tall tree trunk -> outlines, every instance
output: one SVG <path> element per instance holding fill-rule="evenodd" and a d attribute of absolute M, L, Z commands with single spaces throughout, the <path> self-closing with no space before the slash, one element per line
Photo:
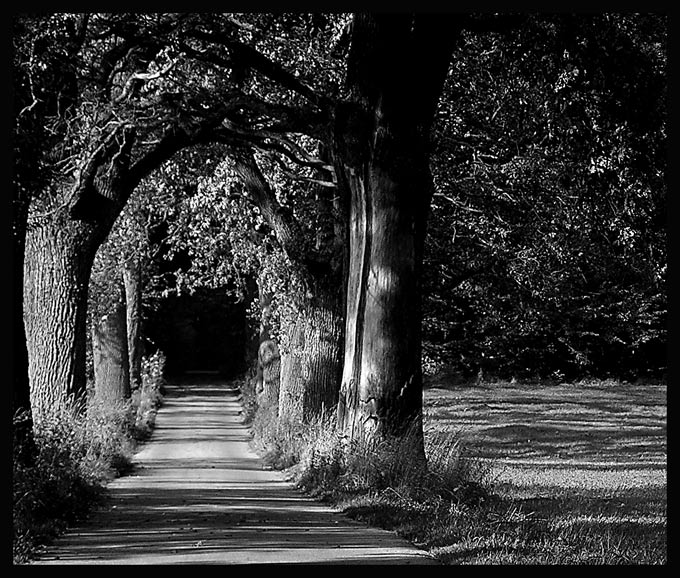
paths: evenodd
<path fill-rule="evenodd" d="M 90 273 L 97 243 L 93 237 L 80 235 L 80 227 L 69 226 L 57 219 L 50 219 L 38 225 L 29 226 L 26 242 L 26 255 L 24 283 L 24 313 L 29 361 L 30 395 L 34 418 L 37 423 L 53 408 L 62 407 L 70 397 L 80 395 L 85 391 L 86 381 L 85 369 L 86 349 L 87 292 Z"/>
<path fill-rule="evenodd" d="M 141 324 L 142 320 L 142 281 L 141 262 L 139 256 L 133 256 L 125 261 L 123 268 L 123 279 L 125 291 L 127 338 L 129 363 L 129 379 L 131 391 L 142 387 L 142 362 L 143 350 Z"/>
<path fill-rule="evenodd" d="M 304 423 L 335 407 L 337 403 L 342 366 L 342 328 L 343 318 L 340 299 L 332 294 L 320 292 L 320 294 L 307 300 L 298 307 L 295 323 L 290 327 L 288 343 L 281 357 L 281 386 L 279 400 L 279 417 L 283 420 Z"/>
<path fill-rule="evenodd" d="M 109 313 L 100 318 L 93 321 L 92 328 L 92 341 L 95 389 L 95 396 L 98 401 L 110 404 L 114 404 L 129 398 L 131 392 L 129 367 L 127 319 L 126 307 L 121 288 L 121 295 L 112 305 Z"/>
<path fill-rule="evenodd" d="M 55 183 L 33 198 L 29 213 L 26 241 L 24 276 L 24 314 L 29 362 L 30 395 L 35 424 L 53 409 L 61 408 L 73 397 L 85 393 L 86 381 L 87 298 L 90 275 L 96 251 L 110 231 L 134 185 L 122 178 L 127 169 L 134 132 L 125 128 L 90 155 L 80 169 L 75 182 L 68 186 Z"/>
<path fill-rule="evenodd" d="M 422 399 L 421 344 L 421 268 L 427 204 L 429 198 L 427 181 L 413 173 L 413 179 L 395 181 L 379 167 L 369 162 L 363 176 L 347 170 L 351 190 L 349 275 L 348 279 L 345 358 L 339 402 L 339 423 L 342 430 L 354 439 L 378 434 L 401 434 L 421 417 Z"/>
<path fill-rule="evenodd" d="M 423 456 L 422 425 L 421 316 L 421 274 L 425 229 L 432 189 L 428 166 L 429 130 L 448 65 L 450 35 L 455 35 L 455 30 L 440 27 L 434 18 L 399 15 L 360 14 L 355 17 L 352 44 L 348 65 L 348 87 L 352 99 L 336 111 L 334 155 L 339 176 L 345 180 L 350 191 L 349 240 L 349 261 L 345 339 L 345 356 L 338 410 L 338 427 L 353 439 L 414 432 L 417 451 Z"/>
<path fill-rule="evenodd" d="M 15 449 L 18 451 L 17 458 L 24 463 L 29 463 L 32 459 L 34 447 L 32 432 L 33 422 L 30 401 L 30 392 L 28 368 L 28 357 L 23 312 L 23 281 L 24 257 L 28 208 L 28 201 L 22 193 L 21 185 L 14 183 L 13 190 L 12 221 L 12 246 L 13 250 L 12 273 L 12 296 L 13 322 L 11 368 L 13 388 L 11 398 L 12 431 Z"/>
<path fill-rule="evenodd" d="M 248 384 L 252 391 L 256 393 L 259 383 L 261 386 L 261 375 L 259 370 L 258 355 L 260 340 L 260 332 L 261 324 L 259 320 L 256 322 L 248 314 L 244 316 L 244 332 L 246 339 L 245 353 L 248 379 Z M 256 280 L 253 276 L 246 277 L 245 297 L 246 303 L 252 303 L 258 296 L 258 286 Z"/>
<path fill-rule="evenodd" d="M 280 362 L 279 397 L 279 418 L 306 421 L 316 415 L 323 409 L 336 406 L 341 362 L 342 312 L 339 301 L 334 295 L 338 288 L 332 281 L 341 278 L 343 246 L 334 236 L 337 231 L 333 217 L 333 195 L 325 191 L 315 190 L 318 222 L 315 232 L 310 234 L 295 218 L 292 212 L 281 206 L 250 151 L 233 151 L 235 167 L 253 202 L 257 204 L 275 235 L 281 248 L 297 269 L 301 285 L 306 287 L 307 296 L 303 298 L 295 297 L 299 310 L 287 334 L 291 347 L 285 347 L 278 357 L 270 343 L 261 347 L 261 351 Z"/>

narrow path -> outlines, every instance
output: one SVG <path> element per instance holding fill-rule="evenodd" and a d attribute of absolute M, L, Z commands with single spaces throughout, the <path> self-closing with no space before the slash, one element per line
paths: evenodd
<path fill-rule="evenodd" d="M 220 382 L 168 385 L 165 401 L 158 414 L 153 435 L 134 459 L 136 467 L 132 474 L 109 483 L 110 500 L 85 523 L 59 538 L 34 564 L 294 564 L 436 564 L 431 557 L 390 532 L 366 527 L 336 511 L 302 495 L 278 472 L 264 469 L 262 461 L 248 446 L 249 433 L 242 420 L 238 391 Z"/>

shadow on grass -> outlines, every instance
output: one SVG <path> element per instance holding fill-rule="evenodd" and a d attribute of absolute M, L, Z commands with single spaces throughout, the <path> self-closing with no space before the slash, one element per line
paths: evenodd
<path fill-rule="evenodd" d="M 435 431 L 461 431 L 467 445 L 475 455 L 493 459 L 519 458 L 575 460 L 602 464 L 603 468 L 618 463 L 634 463 L 641 467 L 665 467 L 667 448 L 666 386 L 631 386 L 610 387 L 555 385 L 492 384 L 486 387 L 433 387 L 424 392 L 425 423 Z"/>

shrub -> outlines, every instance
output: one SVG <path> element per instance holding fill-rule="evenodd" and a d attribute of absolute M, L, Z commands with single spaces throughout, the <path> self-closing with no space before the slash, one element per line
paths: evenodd
<path fill-rule="evenodd" d="M 239 390 L 241 394 L 241 404 L 243 408 L 244 423 L 247 425 L 252 425 L 258 410 L 258 404 L 256 388 L 255 370 L 251 370 L 244 375 L 238 383 Z"/>
<path fill-rule="evenodd" d="M 425 434 L 429 484 L 429 488 L 436 488 L 437 492 L 443 496 L 451 499 L 455 502 L 472 503 L 478 503 L 487 498 L 492 486 L 490 476 L 492 467 L 490 462 L 484 462 L 471 456 L 464 444 L 459 433 L 455 432 L 442 432 L 426 431 Z"/>
<path fill-rule="evenodd" d="M 157 351 L 151 355 L 143 357 L 142 364 L 142 386 L 132 394 L 133 404 L 137 407 L 135 425 L 133 436 L 135 440 L 142 441 L 147 440 L 153 430 L 157 410 L 162 402 L 164 391 L 164 378 L 166 362 L 166 357 L 161 351 Z"/>
<path fill-rule="evenodd" d="M 401 436 L 389 436 L 367 441 L 351 441 L 336 431 L 334 417 L 329 415 L 307 427 L 306 443 L 300 452 L 300 465 L 297 480 L 302 487 L 313 494 L 337 498 L 343 496 L 363 494 L 379 495 L 387 490 L 407 500 L 429 501 L 435 498 L 467 503 L 483 501 L 487 495 L 488 480 L 486 474 L 487 470 L 477 461 L 467 456 L 458 436 L 427 437 L 425 462 L 416 458 L 422 454 L 421 438 L 414 426 Z"/>
<path fill-rule="evenodd" d="M 29 560 L 39 545 L 47 543 L 69 525 L 83 518 L 99 500 L 105 483 L 128 470 L 137 442 L 151 433 L 157 409 L 161 403 L 165 357 L 160 351 L 143 360 L 143 384 L 130 400 L 116 404 L 103 404 L 83 397 L 72 401 L 43 419 L 35 426 L 33 440 L 35 449 L 30 460 L 17 459 L 23 448 L 13 447 L 13 557 L 15 563 L 23 563 Z M 23 417 L 15 416 L 17 425 Z"/>
<path fill-rule="evenodd" d="M 275 469 L 285 469 L 298 464 L 308 447 L 317 437 L 327 417 L 321 417 L 302 423 L 298 421 L 279 419 L 276 406 L 262 405 L 257 408 L 251 426 L 251 431 L 253 435 L 253 443 L 263 456 L 266 464 Z"/>
<path fill-rule="evenodd" d="M 44 543 L 56 535 L 66 526 L 82 518 L 99 499 L 104 482 L 112 478 L 130 465 L 131 447 L 129 436 L 132 412 L 129 405 L 103 410 L 98 404 L 86 409 L 83 400 L 78 400 L 54 411 L 35 428 L 35 454 L 32 463 L 26 464 L 15 460 L 13 467 L 13 554 L 16 562 L 25 561 L 37 545 Z"/>

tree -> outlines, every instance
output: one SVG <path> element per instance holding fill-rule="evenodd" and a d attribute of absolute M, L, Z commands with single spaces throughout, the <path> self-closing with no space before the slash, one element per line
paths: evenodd
<path fill-rule="evenodd" d="M 317 106 L 323 100 L 289 72 L 252 47 L 263 39 L 254 34 L 250 45 L 239 38 L 251 28 L 230 15 L 172 14 L 129 15 L 96 14 L 90 15 L 56 14 L 35 19 L 35 27 L 42 32 L 36 37 L 48 48 L 43 53 L 60 57 L 42 65 L 68 87 L 69 100 L 40 120 L 58 136 L 49 151 L 51 175 L 45 190 L 34 196 L 27 253 L 25 312 L 33 406 L 39 412 L 84 390 L 84 356 L 85 292 L 94 254 L 138 182 L 179 149 L 226 135 L 236 144 L 249 143 L 295 157 L 300 148 L 282 135 L 286 132 L 305 131 L 316 134 L 323 116 L 316 112 L 301 115 L 294 105 L 270 102 L 240 89 L 245 71 L 252 69 L 281 86 L 284 91 L 297 91 Z M 273 115 L 274 124 L 252 130 L 264 113 Z M 243 130 L 236 120 L 250 120 L 251 126 Z M 324 78 L 330 67 L 320 69 Z M 58 290 L 50 295 L 52 285 Z"/>
<path fill-rule="evenodd" d="M 204 138 L 205 130 L 215 125 L 214 109 L 200 108 L 197 115 L 191 101 L 182 104 L 182 115 L 177 115 L 178 107 L 158 85 L 175 64 L 163 40 L 180 26 L 183 17 L 144 15 L 132 21 L 130 15 L 84 14 L 55 14 L 30 20 L 36 33 L 30 40 L 34 60 L 47 59 L 33 64 L 37 70 L 45 68 L 62 83 L 60 105 L 38 119 L 57 137 L 43 144 L 48 176 L 45 186 L 32 194 L 25 250 L 24 313 L 28 351 L 32 409 L 36 417 L 85 390 L 85 340 L 87 289 L 93 257 L 131 193 L 143 177 L 178 150 Z M 184 95 L 190 101 L 194 94 L 188 89 Z"/>
<path fill-rule="evenodd" d="M 142 340 L 142 270 L 148 254 L 147 208 L 144 204 L 153 202 L 153 197 L 140 187 L 124 208 L 106 239 L 97 250 L 90 277 L 88 310 L 91 333 L 94 391 L 98 398 L 110 401 L 121 401 L 130 397 L 132 391 L 141 387 Z"/>
<path fill-rule="evenodd" d="M 665 215 L 664 34 L 663 18 L 626 15 L 539 15 L 527 21 L 527 25 L 502 35 L 466 34 L 455 55 L 455 73 L 448 77 L 436 126 L 436 144 L 432 163 L 437 185 L 427 253 L 426 283 L 431 292 L 427 303 L 426 322 L 431 357 L 454 359 L 457 369 L 476 373 L 478 369 L 506 375 L 608 375 L 629 376 L 663 364 L 664 336 Z"/>
<path fill-rule="evenodd" d="M 12 133 L 12 160 L 14 168 L 12 176 L 11 220 L 12 264 L 12 379 L 11 412 L 13 437 L 21 460 L 29 461 L 33 455 L 32 432 L 33 422 L 30 404 L 30 389 L 28 375 L 28 355 L 23 315 L 23 273 L 26 231 L 31 191 L 39 186 L 41 180 L 40 161 L 36 144 L 46 137 L 38 121 L 40 108 L 49 106 L 52 100 L 44 97 L 39 101 L 35 100 L 34 90 L 28 79 L 27 69 L 19 64 L 31 57 L 25 53 L 26 47 L 24 41 L 32 32 L 30 24 L 20 17 L 12 19 L 13 46 L 12 71 L 12 105 L 14 122 Z"/>
<path fill-rule="evenodd" d="M 131 394 L 130 384 L 128 342 L 127 337 L 126 308 L 123 296 L 124 288 L 120 286 L 118 290 L 119 296 L 108 313 L 94 321 L 92 332 L 92 340 L 94 375 L 94 392 L 97 399 L 111 405 L 128 399 Z"/>
<path fill-rule="evenodd" d="M 142 385 L 142 360 L 144 352 L 142 337 L 142 293 L 143 289 L 142 276 L 142 261 L 140 256 L 131 256 L 124 262 L 123 281 L 125 291 L 127 343 L 128 349 L 129 373 L 130 387 L 133 391 L 139 389 Z"/>
<path fill-rule="evenodd" d="M 264 391 L 263 400 L 267 405 L 274 405 L 283 418 L 304 421 L 336 405 L 342 359 L 341 351 L 342 319 L 342 239 L 336 239 L 336 233 L 343 234 L 343 228 L 337 226 L 331 200 L 335 187 L 301 186 L 287 179 L 265 158 L 257 159 L 251 151 L 225 149 L 223 161 L 209 171 L 196 165 L 198 186 L 179 205 L 181 211 L 173 217 L 176 223 L 167 239 L 174 253 L 185 253 L 191 265 L 180 274 L 179 285 L 191 291 L 206 285 L 227 287 L 236 281 L 245 292 L 248 277 L 256 277 L 260 341 L 257 391 Z"/>
<path fill-rule="evenodd" d="M 342 251 L 342 244 L 333 235 L 333 217 L 319 214 L 329 204 L 324 192 L 312 187 L 314 196 L 309 204 L 314 208 L 307 216 L 316 229 L 305 231 L 302 224 L 281 206 L 251 153 L 236 152 L 232 155 L 235 159 L 235 168 L 249 197 L 258 207 L 292 266 L 291 271 L 294 277 L 289 285 L 287 309 L 288 318 L 281 358 L 281 369 L 278 414 L 283 419 L 298 422 L 310 419 L 336 406 L 342 359 L 341 344 L 343 315 L 341 310 L 342 260 L 337 253 Z M 325 238 L 319 233 L 330 224 L 331 234 Z"/>
<path fill-rule="evenodd" d="M 432 185 L 428 167 L 429 134 L 441 88 L 448 69 L 451 45 L 458 32 L 456 24 L 443 16 L 357 14 L 353 20 L 351 49 L 348 58 L 347 87 L 350 99 L 336 109 L 334 153 L 340 179 L 344 179 L 350 192 L 349 239 L 349 272 L 344 366 L 338 413 L 339 426 L 351 439 L 393 434 L 400 435 L 420 419 L 422 403 L 420 281 L 427 214 L 432 193 Z"/>

